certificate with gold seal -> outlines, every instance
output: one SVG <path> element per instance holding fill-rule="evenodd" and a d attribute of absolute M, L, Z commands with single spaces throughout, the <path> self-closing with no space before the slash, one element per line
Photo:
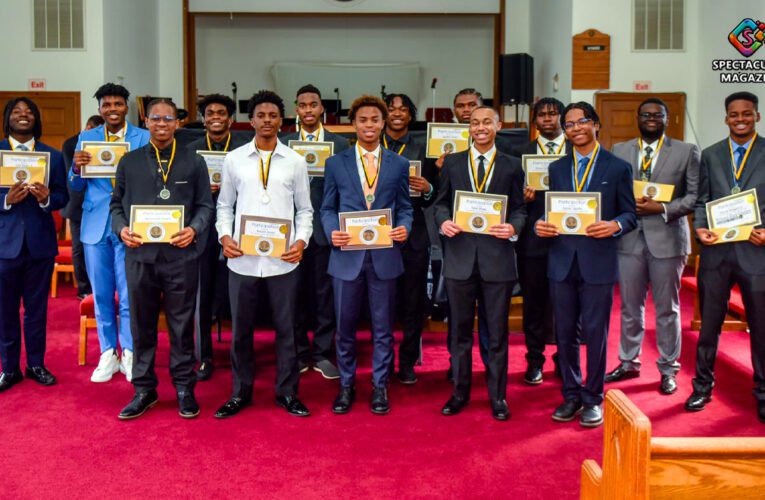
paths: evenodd
<path fill-rule="evenodd" d="M 37 182 L 47 186 L 49 179 L 49 170 L 50 152 L 28 151 L 20 151 L 2 150 L 0 153 L 0 187 L 9 187 L 19 182 L 30 184 Z"/>
<path fill-rule="evenodd" d="M 747 240 L 753 228 L 761 224 L 761 213 L 756 189 L 751 189 L 711 201 L 706 204 L 707 221 L 710 230 L 718 235 L 717 243 L 723 243 Z"/>
<path fill-rule="evenodd" d="M 441 123 L 427 123 L 427 145 L 426 158 L 439 158 L 444 154 L 450 154 L 464 151 L 468 149 L 470 145 L 469 124 Z"/>
<path fill-rule="evenodd" d="M 292 231 L 292 220 L 257 216 L 242 215 L 240 221 L 240 236 L 239 245 L 245 255 L 275 258 L 279 259 L 288 250 Z"/>
<path fill-rule="evenodd" d="M 526 185 L 533 188 L 538 191 L 547 191 L 549 188 L 549 165 L 553 162 L 565 156 L 566 155 L 553 155 L 531 154 L 522 155 L 522 163 L 525 176 Z"/>
<path fill-rule="evenodd" d="M 415 176 L 420 177 L 421 175 L 422 166 L 420 161 L 410 160 L 409 163 L 409 177 Z M 421 197 L 423 193 L 410 187 L 409 191 L 410 197 Z"/>
<path fill-rule="evenodd" d="M 204 159 L 207 167 L 211 185 L 220 186 L 222 179 L 223 164 L 227 154 L 225 151 L 219 151 L 197 150 L 196 153 Z"/>
<path fill-rule="evenodd" d="M 547 222 L 557 226 L 561 235 L 582 236 L 586 235 L 586 228 L 590 225 L 601 220 L 601 192 L 559 192 L 547 191 L 545 195 L 545 210 Z"/>
<path fill-rule="evenodd" d="M 308 167 L 308 172 L 309 176 L 324 176 L 324 168 L 327 159 L 334 154 L 334 142 L 322 142 L 306 141 L 290 140 L 287 145 L 304 158 Z"/>
<path fill-rule="evenodd" d="M 507 196 L 503 195 L 480 193 L 456 190 L 454 198 L 453 211 L 454 221 L 463 231 L 476 234 L 488 234 L 488 229 L 492 226 L 500 224 L 505 221 L 507 205 Z"/>
<path fill-rule="evenodd" d="M 675 186 L 667 184 L 656 183 L 648 181 L 634 180 L 633 183 L 634 198 L 639 199 L 643 197 L 650 198 L 658 202 L 668 202 L 672 201 L 672 194 L 673 196 Z"/>
<path fill-rule="evenodd" d="M 82 150 L 91 154 L 91 162 L 82 166 L 80 173 L 81 178 L 115 178 L 117 167 L 120 160 L 126 153 L 130 151 L 130 142 L 88 141 L 82 141 L 81 146 Z"/>
<path fill-rule="evenodd" d="M 184 226 L 184 205 L 131 205 L 130 216 L 130 231 L 141 236 L 143 243 L 169 243 L 173 235 L 181 231 Z"/>
<path fill-rule="evenodd" d="M 389 235 L 392 228 L 392 213 L 391 209 L 351 212 L 339 212 L 339 223 L 341 231 L 347 232 L 352 236 L 349 244 L 341 247 L 341 250 L 363 250 L 389 248 L 393 246 L 393 242 Z"/>

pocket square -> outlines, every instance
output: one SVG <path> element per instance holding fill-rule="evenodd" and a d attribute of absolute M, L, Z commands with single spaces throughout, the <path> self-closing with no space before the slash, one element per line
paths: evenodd
<path fill-rule="evenodd" d="M 188 181 L 176 181 L 175 183 L 176 185 L 181 184 L 188 184 Z"/>
<path fill-rule="evenodd" d="M 600 184 L 603 185 L 607 185 L 608 183 L 608 181 L 604 181 Z"/>

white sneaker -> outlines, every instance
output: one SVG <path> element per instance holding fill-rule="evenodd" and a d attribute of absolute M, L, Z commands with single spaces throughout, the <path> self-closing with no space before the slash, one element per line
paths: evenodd
<path fill-rule="evenodd" d="M 111 381 L 112 376 L 120 370 L 119 362 L 115 349 L 109 349 L 101 354 L 99 362 L 91 377 L 91 381 L 95 383 L 101 383 Z"/>
<path fill-rule="evenodd" d="M 132 382 L 133 351 L 128 350 L 123 350 L 120 362 L 119 367 L 120 372 L 124 374 L 128 382 Z"/>

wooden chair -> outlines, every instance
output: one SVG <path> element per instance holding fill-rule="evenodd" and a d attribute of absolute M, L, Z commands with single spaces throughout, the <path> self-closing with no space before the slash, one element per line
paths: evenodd
<path fill-rule="evenodd" d="M 581 470 L 580 499 L 616 500 L 669 499 L 675 500 L 732 499 L 764 498 L 765 494 L 765 438 L 723 437 L 708 438 L 652 437 L 650 420 L 620 390 L 611 390 L 606 394 L 604 433 L 603 469 L 592 459 L 584 460 Z"/>
<path fill-rule="evenodd" d="M 61 217 L 57 210 L 53 215 L 57 234 L 61 235 L 62 233 L 66 232 L 65 239 L 59 239 L 58 244 L 58 254 L 55 258 L 54 263 L 54 268 L 51 280 L 50 292 L 51 298 L 57 298 L 57 293 L 58 277 L 59 273 L 66 273 L 65 277 L 70 275 L 73 285 L 76 281 L 72 257 L 72 247 L 71 238 L 68 233 L 68 225 L 65 220 Z"/>

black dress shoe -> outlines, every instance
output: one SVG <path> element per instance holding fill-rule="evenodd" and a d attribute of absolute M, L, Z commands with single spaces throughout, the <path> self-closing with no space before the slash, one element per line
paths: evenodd
<path fill-rule="evenodd" d="M 406 385 L 412 385 L 417 382 L 417 378 L 413 367 L 403 366 L 399 366 L 398 378 L 400 383 Z"/>
<path fill-rule="evenodd" d="M 442 414 L 446 416 L 451 416 L 456 415 L 461 412 L 464 407 L 468 404 L 469 399 L 453 395 L 449 399 L 444 406 L 441 411 Z"/>
<path fill-rule="evenodd" d="M 384 415 L 390 413 L 390 406 L 387 394 L 387 388 L 383 387 L 374 387 L 371 397 L 370 406 L 372 413 L 379 415 Z"/>
<path fill-rule="evenodd" d="M 237 414 L 244 408 L 252 404 L 251 400 L 238 397 L 232 397 L 222 406 L 218 409 L 214 415 L 214 417 L 219 419 L 228 418 L 233 416 Z"/>
<path fill-rule="evenodd" d="M 179 415 L 184 418 L 190 419 L 198 416 L 200 412 L 200 408 L 195 398 L 193 391 L 188 390 L 177 391 L 177 398 L 179 410 Z"/>
<path fill-rule="evenodd" d="M 543 381 L 543 375 L 542 368 L 537 366 L 528 365 L 526 371 L 524 375 L 524 382 L 529 385 L 540 385 Z"/>
<path fill-rule="evenodd" d="M 603 422 L 603 414 L 602 409 L 600 405 L 588 405 L 584 407 L 580 417 L 580 426 L 591 428 L 600 426 Z"/>
<path fill-rule="evenodd" d="M 573 400 L 566 401 L 558 407 L 557 407 L 552 416 L 552 419 L 557 422 L 568 422 L 574 420 L 577 414 L 581 412 L 583 407 L 581 401 Z"/>
<path fill-rule="evenodd" d="M 276 396 L 275 401 L 277 405 L 285 409 L 291 415 L 302 417 L 306 417 L 310 415 L 310 412 L 306 406 L 295 396 Z"/>
<path fill-rule="evenodd" d="M 491 402 L 492 414 L 495 419 L 501 421 L 505 421 L 509 419 L 511 415 L 508 405 L 505 399 L 500 400 L 492 400 Z"/>
<path fill-rule="evenodd" d="M 130 403 L 122 410 L 118 416 L 119 420 L 130 420 L 141 416 L 149 409 L 156 405 L 158 401 L 158 395 L 156 389 L 152 389 L 147 391 L 136 392 Z"/>
<path fill-rule="evenodd" d="M 661 378 L 660 391 L 662 394 L 669 395 L 674 393 L 677 389 L 677 385 L 676 380 L 674 375 L 662 375 Z"/>
<path fill-rule="evenodd" d="M 22 373 L 18 371 L 16 372 L 0 372 L 0 392 L 4 391 L 9 389 L 23 380 Z"/>
<path fill-rule="evenodd" d="M 344 414 L 349 412 L 355 400 L 355 389 L 352 387 L 341 387 L 340 390 L 333 403 L 332 410 L 334 414 Z"/>
<path fill-rule="evenodd" d="M 36 367 L 27 367 L 25 373 L 26 378 L 31 379 L 43 385 L 48 386 L 56 384 L 56 378 L 43 366 L 38 366 Z"/>
<path fill-rule="evenodd" d="M 640 370 L 628 370 L 621 365 L 612 371 L 606 374 L 604 379 L 605 383 L 608 383 L 625 380 L 636 378 L 640 376 Z"/>
<path fill-rule="evenodd" d="M 209 380 L 212 376 L 214 367 L 211 359 L 206 359 L 201 362 L 196 375 L 198 381 L 205 381 Z"/>
<path fill-rule="evenodd" d="M 712 398 L 711 396 L 711 392 L 703 392 L 694 390 L 690 397 L 686 400 L 685 405 L 685 409 L 688 411 L 692 411 L 694 412 L 703 410 L 705 408 L 706 404 L 710 402 Z"/>
<path fill-rule="evenodd" d="M 758 418 L 760 422 L 765 423 L 765 401 L 761 400 L 757 400 L 757 410 Z"/>

